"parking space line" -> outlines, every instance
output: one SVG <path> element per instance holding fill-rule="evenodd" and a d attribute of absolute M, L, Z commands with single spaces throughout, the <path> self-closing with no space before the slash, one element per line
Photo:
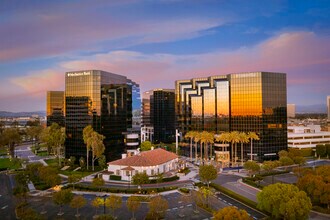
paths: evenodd
<path fill-rule="evenodd" d="M 6 206 L 4 206 L 0 209 L 5 209 L 9 206 L 7 204 Z"/>

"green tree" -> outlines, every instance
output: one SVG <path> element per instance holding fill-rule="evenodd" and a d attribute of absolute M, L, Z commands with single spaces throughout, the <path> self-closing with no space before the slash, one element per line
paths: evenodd
<path fill-rule="evenodd" d="M 78 217 L 80 216 L 79 211 L 79 209 L 83 207 L 87 204 L 87 200 L 82 196 L 80 195 L 76 195 L 78 196 L 74 196 L 70 203 L 70 205 L 72 208 L 76 208 L 77 212 L 75 216 Z"/>
<path fill-rule="evenodd" d="M 62 215 L 63 214 L 62 210 L 62 206 L 70 203 L 73 198 L 73 196 L 72 192 L 68 189 L 64 189 L 54 193 L 53 196 L 53 201 L 55 204 L 60 206 L 60 210 L 58 214 L 58 215 Z"/>
<path fill-rule="evenodd" d="M 82 157 L 80 157 L 79 162 L 79 167 L 80 165 L 81 169 L 84 169 L 86 165 L 86 162 L 84 158 Z"/>
<path fill-rule="evenodd" d="M 3 145 L 7 145 L 9 149 L 10 156 L 13 158 L 15 158 L 15 146 L 19 143 L 21 142 L 21 137 L 17 128 L 6 128 L 2 133 L 2 139 Z"/>
<path fill-rule="evenodd" d="M 214 142 L 214 133 L 205 131 L 204 130 L 201 134 L 201 143 L 204 143 L 204 156 L 207 161 L 209 158 L 208 153 L 209 149 L 209 145 L 211 146 L 210 153 L 211 157 L 212 155 L 212 145 Z"/>
<path fill-rule="evenodd" d="M 249 132 L 248 135 L 248 137 L 250 141 L 250 159 L 252 162 L 253 158 L 253 141 L 256 140 L 260 140 L 259 136 L 254 132 Z"/>
<path fill-rule="evenodd" d="M 244 169 L 248 170 L 249 174 L 251 175 L 259 171 L 260 171 L 260 167 L 259 164 L 258 164 L 254 161 L 248 161 L 244 163 Z"/>
<path fill-rule="evenodd" d="M 23 198 L 26 203 L 27 201 L 26 197 L 27 199 L 28 188 L 25 186 L 21 185 L 17 185 L 17 186 L 13 188 L 13 194 L 17 199 L 21 201 Z"/>
<path fill-rule="evenodd" d="M 107 168 L 106 158 L 105 155 L 101 155 L 98 160 L 98 162 L 99 166 L 103 169 Z"/>
<path fill-rule="evenodd" d="M 252 220 L 253 218 L 249 216 L 247 212 L 245 210 L 241 209 L 240 210 L 237 208 L 233 206 L 229 206 L 224 208 L 223 208 L 213 213 L 214 220 Z"/>
<path fill-rule="evenodd" d="M 249 141 L 248 135 L 244 132 L 240 132 L 239 135 L 239 137 L 241 145 L 241 165 L 243 166 L 244 157 L 243 152 L 243 145 L 244 143 L 248 143 Z"/>
<path fill-rule="evenodd" d="M 86 126 L 83 130 L 83 138 L 84 142 L 86 145 L 86 157 L 87 171 L 89 168 L 89 155 L 92 148 L 92 144 L 90 139 L 91 139 L 92 134 L 94 131 L 91 125 Z"/>
<path fill-rule="evenodd" d="M 217 178 L 217 172 L 216 168 L 212 165 L 203 165 L 199 167 L 199 174 L 200 178 L 203 182 L 207 183 L 207 184 L 209 188 L 209 183 L 212 179 L 213 180 Z"/>
<path fill-rule="evenodd" d="M 271 213 L 272 217 L 278 219 L 307 219 L 312 205 L 310 200 L 304 191 L 299 191 L 298 187 L 290 184 L 286 184 L 276 183 L 266 187 L 260 192 L 257 195 L 258 204 L 257 207 L 270 213 Z"/>
<path fill-rule="evenodd" d="M 240 139 L 239 132 L 235 131 L 231 132 L 230 131 L 231 143 L 231 150 L 232 164 L 235 163 L 236 165 L 237 151 L 237 143 L 241 142 L 240 141 Z"/>
<path fill-rule="evenodd" d="M 286 157 L 284 156 L 279 158 L 281 159 L 279 160 L 282 166 L 287 166 L 295 164 L 294 163 L 294 162 L 290 157 Z"/>
<path fill-rule="evenodd" d="M 69 160 L 69 164 L 70 166 L 74 166 L 76 161 L 76 157 L 72 156 L 70 156 Z"/>
<path fill-rule="evenodd" d="M 200 143 L 201 137 L 201 133 L 197 132 L 194 134 L 193 140 L 194 138 L 195 146 L 195 161 L 197 161 L 197 159 L 198 155 L 197 157 L 198 150 L 197 149 L 199 141 Z"/>
<path fill-rule="evenodd" d="M 308 174 L 298 179 L 297 186 L 299 189 L 304 191 L 310 197 L 312 202 L 315 204 L 321 203 L 320 202 L 320 197 L 322 193 L 323 189 L 323 185 L 325 184 L 322 177 L 314 174 Z"/>
<path fill-rule="evenodd" d="M 279 158 L 286 157 L 288 157 L 289 156 L 288 151 L 284 150 L 280 150 L 282 151 L 279 151 L 278 156 L 279 154 Z"/>
<path fill-rule="evenodd" d="M 91 201 L 91 205 L 95 208 L 95 215 L 97 215 L 98 208 L 103 205 L 104 205 L 104 200 L 100 197 L 96 197 Z"/>
<path fill-rule="evenodd" d="M 122 205 L 122 198 L 120 196 L 114 195 L 110 195 L 105 201 L 105 205 L 106 207 L 111 209 L 112 213 L 112 214 L 115 218 L 115 210 L 120 208 Z"/>
<path fill-rule="evenodd" d="M 214 193 L 210 190 L 209 186 L 208 188 L 204 187 L 201 187 L 200 189 L 200 193 L 201 192 L 203 196 L 205 201 L 206 201 L 206 207 L 209 207 L 209 197 L 213 195 Z"/>
<path fill-rule="evenodd" d="M 168 203 L 166 199 L 165 199 L 161 196 L 156 196 L 152 198 L 151 197 L 149 204 L 148 203 L 149 210 L 148 214 L 152 219 L 156 219 L 157 220 L 163 217 L 165 213 L 165 212 L 168 208 Z"/>
<path fill-rule="evenodd" d="M 133 175 L 132 180 L 133 184 L 137 185 L 141 187 L 143 183 L 144 184 L 148 184 L 150 181 L 149 182 L 149 177 L 145 172 L 141 172 L 139 173 L 135 173 L 137 174 Z"/>
<path fill-rule="evenodd" d="M 68 176 L 68 183 L 72 184 L 74 190 L 75 187 L 75 184 L 80 181 L 82 177 L 81 176 L 80 174 L 75 173 Z"/>
<path fill-rule="evenodd" d="M 216 135 L 215 140 L 217 142 L 221 142 L 222 144 L 229 143 L 230 143 L 231 140 L 230 133 L 226 132 L 222 133 L 220 135 Z M 222 151 L 224 151 L 225 147 L 222 147 Z"/>
<path fill-rule="evenodd" d="M 151 150 L 152 145 L 150 141 L 145 141 L 141 143 L 140 146 L 141 151 L 147 151 Z"/>
<path fill-rule="evenodd" d="M 101 187 L 104 186 L 105 182 L 102 177 L 97 177 L 99 178 L 94 178 L 92 182 L 92 186 L 99 188 L 99 191 L 101 191 Z"/>
<path fill-rule="evenodd" d="M 190 139 L 190 161 L 192 161 L 192 144 L 193 140 L 196 135 L 196 132 L 194 131 L 190 131 L 186 133 L 185 138 Z"/>
<path fill-rule="evenodd" d="M 325 157 L 327 154 L 327 149 L 325 145 L 323 144 L 319 144 L 317 145 L 316 146 L 316 152 L 320 159 L 320 157 Z"/>
<path fill-rule="evenodd" d="M 28 135 L 33 142 L 33 145 L 37 146 L 39 143 L 39 141 L 41 137 L 43 131 L 43 127 L 39 124 L 37 125 L 35 125 L 28 128 L 26 130 L 27 135 Z"/>
<path fill-rule="evenodd" d="M 140 198 L 137 196 L 130 196 L 127 201 L 127 204 L 126 204 L 129 211 L 132 212 L 132 216 L 131 220 L 135 220 L 135 212 L 139 209 L 141 205 Z"/>
<path fill-rule="evenodd" d="M 47 131 L 48 132 L 44 133 L 43 140 L 48 143 L 46 144 L 52 147 L 54 152 L 56 152 L 57 155 L 59 160 L 59 166 L 61 166 L 61 161 L 60 159 L 63 153 L 63 146 L 66 138 L 65 129 L 66 128 L 61 127 L 56 123 L 52 123 L 52 125 L 46 129 Z"/>
<path fill-rule="evenodd" d="M 92 150 L 92 169 L 94 172 L 94 164 L 96 160 L 102 156 L 105 150 L 105 147 L 103 141 L 105 138 L 106 137 L 96 132 L 93 132 L 89 140 L 91 142 Z"/>
<path fill-rule="evenodd" d="M 23 172 L 17 172 L 17 174 L 15 176 L 15 180 L 17 184 L 21 186 L 26 187 L 29 181 L 29 177 L 26 171 L 21 171 Z"/>
<path fill-rule="evenodd" d="M 60 184 L 61 183 L 61 179 L 56 169 L 52 167 L 46 166 L 41 166 L 38 171 L 40 179 L 48 185 L 48 186 L 53 187 Z"/>
<path fill-rule="evenodd" d="M 262 169 L 266 171 L 267 173 L 271 173 L 275 169 L 280 166 L 280 162 L 278 161 L 264 161 L 262 165 Z M 272 185 L 274 182 L 274 174 L 270 175 L 272 176 Z"/>
<path fill-rule="evenodd" d="M 327 152 L 327 155 L 329 158 L 330 154 L 330 144 L 325 144 Z"/>

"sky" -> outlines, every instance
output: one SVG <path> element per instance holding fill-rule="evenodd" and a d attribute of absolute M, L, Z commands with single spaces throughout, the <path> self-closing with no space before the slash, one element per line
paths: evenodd
<path fill-rule="evenodd" d="M 143 1 L 133 0 L 70 0 L 49 1 L 45 0 L 1 0 L 0 8 L 0 111 L 11 111 L 16 112 L 46 110 L 46 91 L 64 90 L 64 76 L 67 71 L 98 69 L 124 75 L 140 84 L 141 92 L 156 88 L 174 88 L 175 80 L 232 73 L 256 71 L 281 72 L 287 73 L 287 81 L 288 103 L 294 103 L 298 105 L 314 105 L 326 103 L 326 96 L 330 94 L 330 1 L 290 1 L 202 0 L 147 0 Z"/>

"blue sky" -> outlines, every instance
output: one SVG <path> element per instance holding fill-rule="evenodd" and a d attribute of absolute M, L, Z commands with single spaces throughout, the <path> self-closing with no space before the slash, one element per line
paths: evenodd
<path fill-rule="evenodd" d="M 0 72 L 1 76 L 0 87 L 0 110 L 15 111 L 45 110 L 46 90 L 64 90 L 64 75 L 65 71 L 88 69 L 100 69 L 124 75 L 139 83 L 143 92 L 153 88 L 174 88 L 174 80 L 236 72 L 259 71 L 287 72 L 288 90 L 288 103 L 304 105 L 324 104 L 327 96 L 330 92 L 330 1 L 208 1 L 152 0 L 140 1 L 132 0 L 110 1 L 49 1 L 5 0 L 0 2 Z"/>

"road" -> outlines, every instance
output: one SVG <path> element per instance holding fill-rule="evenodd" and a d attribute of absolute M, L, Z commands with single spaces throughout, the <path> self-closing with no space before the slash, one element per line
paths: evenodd
<path fill-rule="evenodd" d="M 0 215 L 2 220 L 7 220 L 16 219 L 15 215 L 14 210 L 15 209 L 14 198 L 12 194 L 12 189 L 14 186 L 14 182 L 13 177 L 12 175 L 8 175 L 4 173 L 0 173 Z"/>
<path fill-rule="evenodd" d="M 213 182 L 224 187 L 241 195 L 255 202 L 257 202 L 256 194 L 260 191 L 252 187 L 247 186 L 238 181 L 243 177 L 231 174 L 219 174 L 216 180 L 212 181 Z"/>

